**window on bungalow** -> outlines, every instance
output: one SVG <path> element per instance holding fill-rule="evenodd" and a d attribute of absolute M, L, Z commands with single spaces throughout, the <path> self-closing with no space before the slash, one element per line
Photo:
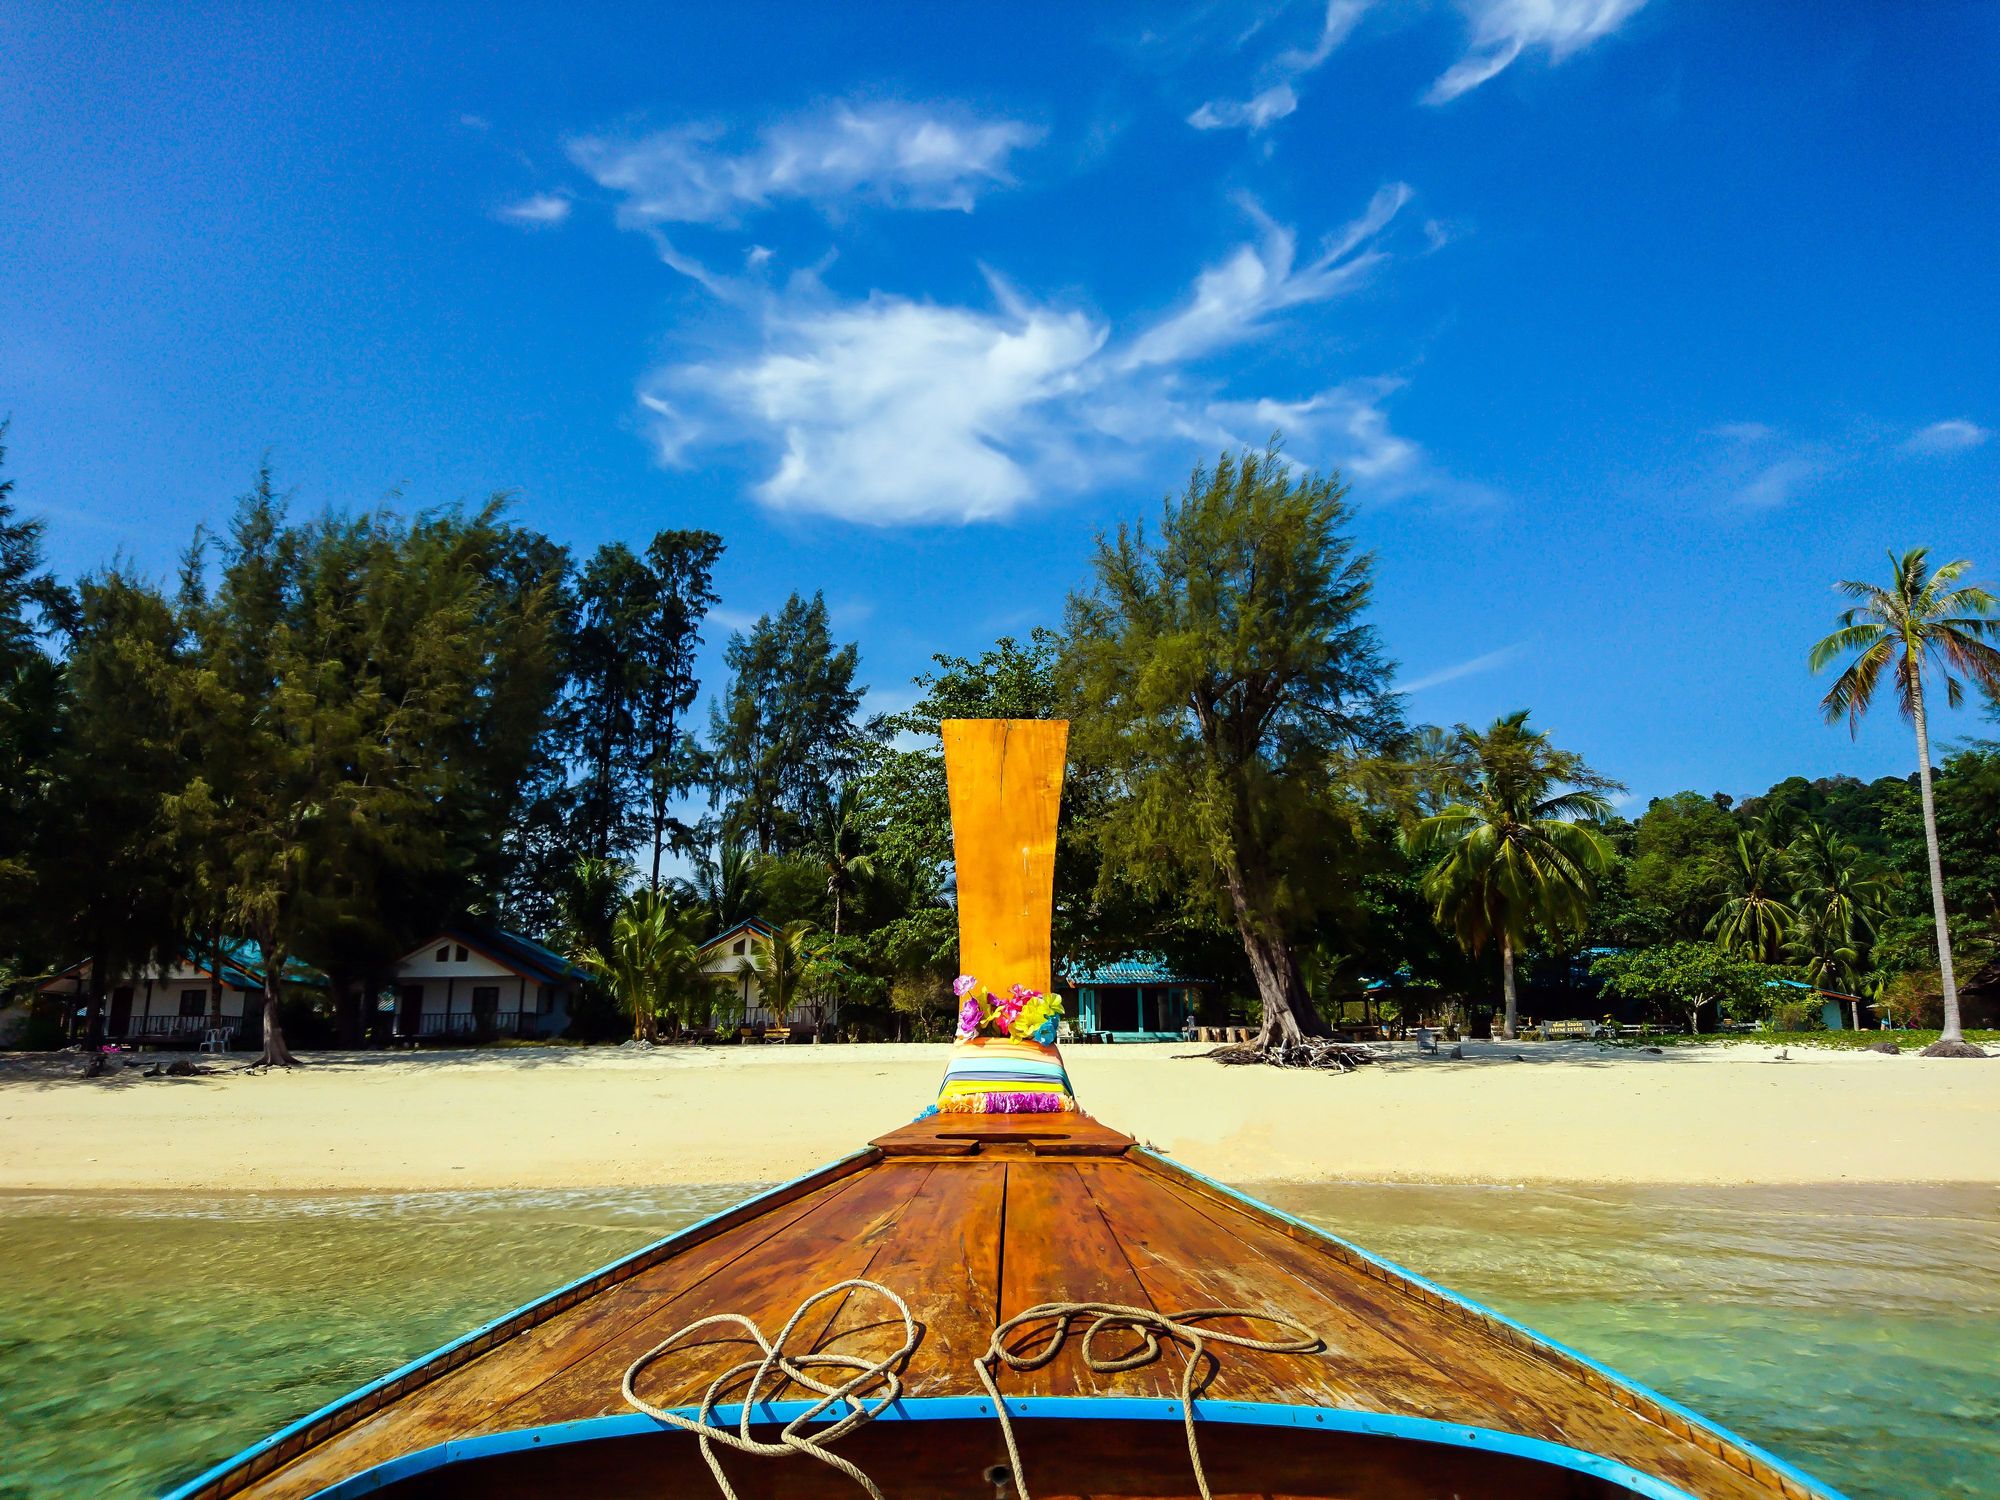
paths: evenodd
<path fill-rule="evenodd" d="M 465 945 L 460 944 L 456 946 L 455 953 L 455 960 L 462 963 L 467 961 L 468 957 L 468 952 Z"/>
<path fill-rule="evenodd" d="M 450 949 L 449 944 L 438 948 L 435 955 L 436 961 L 441 962 L 449 961 L 450 953 Z"/>
<path fill-rule="evenodd" d="M 732 952 L 735 955 L 743 955 L 746 951 L 746 940 L 742 939 L 738 939 L 733 945 Z"/>
<path fill-rule="evenodd" d="M 207 1012 L 207 991 L 199 988 L 186 988 L 181 991 L 179 1002 L 179 1016 L 184 1017 L 199 1017 Z"/>

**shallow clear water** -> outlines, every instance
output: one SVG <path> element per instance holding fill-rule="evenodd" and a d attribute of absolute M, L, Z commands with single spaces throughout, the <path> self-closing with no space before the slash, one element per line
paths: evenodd
<path fill-rule="evenodd" d="M 1495 1307 L 1702 1411 L 1861 1499 L 2000 1495 L 2000 1192 L 1950 1189 L 1569 1191 L 1550 1189 L 1262 1185 L 1257 1194 Z M 0 1201 L 0 1498 L 155 1493 L 316 1405 L 544 1290 L 745 1196 L 746 1188 L 630 1192 L 320 1197 L 13 1196 Z"/>

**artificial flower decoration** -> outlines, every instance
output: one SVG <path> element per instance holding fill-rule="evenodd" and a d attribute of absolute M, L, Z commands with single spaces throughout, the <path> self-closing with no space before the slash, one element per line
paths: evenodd
<path fill-rule="evenodd" d="M 1003 995 L 995 996 L 973 976 L 961 975 L 953 984 L 954 993 L 960 1000 L 958 1039 L 962 1041 L 982 1037 L 1001 1037 L 1046 1044 L 1054 1044 L 1063 1010 L 1059 998 L 1015 983 Z"/>

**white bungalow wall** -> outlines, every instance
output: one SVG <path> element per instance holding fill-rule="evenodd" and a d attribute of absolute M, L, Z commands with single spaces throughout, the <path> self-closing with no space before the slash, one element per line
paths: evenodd
<path fill-rule="evenodd" d="M 404 959 L 396 966 L 394 984 L 399 997 L 409 988 L 422 986 L 421 1015 L 473 1014 L 475 988 L 496 987 L 498 1014 L 523 1011 L 536 1017 L 537 1030 L 552 1035 L 565 1027 L 569 1018 L 566 992 L 560 988 L 551 989 L 547 999 L 550 1009 L 542 1010 L 544 986 L 495 961 L 471 946 L 453 943 L 431 944 Z"/>
<path fill-rule="evenodd" d="M 180 1015 L 184 991 L 200 990 L 202 1014 L 210 1014 L 209 978 L 204 971 L 184 962 L 109 979 L 105 987 L 104 1002 L 108 1013 L 114 992 L 129 985 L 133 992 L 131 1018 Z M 90 965 L 85 963 L 76 974 L 44 986 L 43 992 L 67 1001 L 73 998 L 75 1009 L 89 1004 L 91 984 Z M 225 983 L 221 990 L 220 1013 L 225 1019 L 240 1019 L 246 1013 L 246 993 Z M 254 1013 L 262 995 L 253 992 L 247 999 L 248 1008 Z"/>

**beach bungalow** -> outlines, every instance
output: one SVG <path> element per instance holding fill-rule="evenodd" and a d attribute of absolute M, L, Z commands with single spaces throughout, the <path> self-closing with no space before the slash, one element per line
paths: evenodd
<path fill-rule="evenodd" d="M 551 1037 L 560 1035 L 570 1022 L 572 996 L 586 976 L 563 956 L 522 936 L 490 927 L 466 925 L 445 928 L 398 959 L 393 971 L 394 1034 L 400 1041 Z"/>
<path fill-rule="evenodd" d="M 218 983 L 211 958 L 188 949 L 170 960 L 108 976 L 104 988 L 105 1040 L 130 1045 L 196 1045 L 217 1032 L 231 1045 L 252 1039 L 260 1026 L 264 971 L 261 951 L 255 943 L 226 937 Z M 38 985 L 38 993 L 63 1006 L 67 1031 L 76 1037 L 87 1029 L 94 959 L 83 959 Z M 285 985 L 324 989 L 325 976 L 296 960 L 288 960 L 283 977 Z"/>
<path fill-rule="evenodd" d="M 1106 1041 L 1179 1041 L 1201 995 L 1211 983 L 1179 974 L 1159 956 L 1144 954 L 1109 963 L 1071 963 L 1063 966 L 1058 988 L 1073 997 L 1077 1031 Z"/>
<path fill-rule="evenodd" d="M 760 952 L 768 953 L 776 928 L 759 917 L 749 917 L 716 934 L 701 950 L 702 968 L 728 986 L 741 1013 L 741 1028 L 752 1035 L 775 1035 L 811 1028 L 814 1022 L 811 1010 L 798 995 L 791 1006 L 781 1014 L 765 1002 L 761 980 L 751 967 Z"/>

